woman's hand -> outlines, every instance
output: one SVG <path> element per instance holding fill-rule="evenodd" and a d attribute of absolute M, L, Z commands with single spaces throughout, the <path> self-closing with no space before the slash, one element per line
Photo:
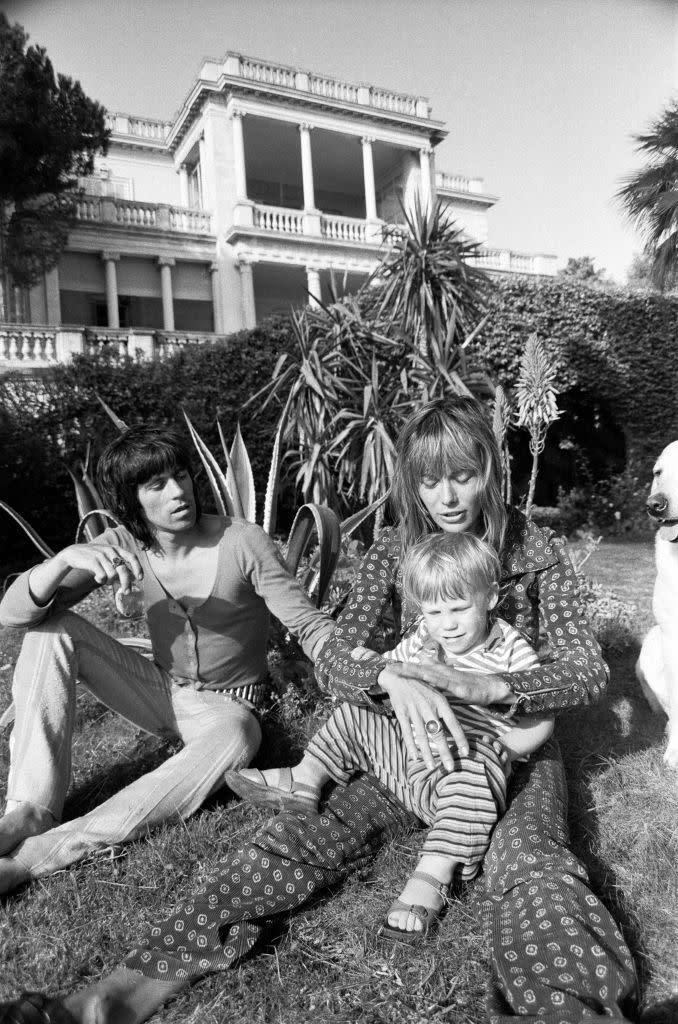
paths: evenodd
<path fill-rule="evenodd" d="M 388 667 L 408 679 L 421 682 L 464 703 L 470 703 L 485 706 L 496 703 L 512 703 L 516 696 L 501 676 L 460 670 L 441 664 L 394 663 Z"/>
<path fill-rule="evenodd" d="M 412 670 L 421 667 L 408 663 L 392 663 L 381 671 L 378 678 L 379 686 L 388 694 L 393 711 L 401 727 L 403 738 L 409 757 L 413 759 L 421 757 L 429 768 L 435 767 L 435 753 L 447 769 L 453 769 L 454 763 L 442 725 L 446 726 L 462 756 L 467 755 L 469 750 L 465 735 L 446 699 L 440 692 L 418 679 Z M 433 733 L 427 731 L 427 723 L 432 730 L 431 722 L 440 727 L 440 731 Z"/>

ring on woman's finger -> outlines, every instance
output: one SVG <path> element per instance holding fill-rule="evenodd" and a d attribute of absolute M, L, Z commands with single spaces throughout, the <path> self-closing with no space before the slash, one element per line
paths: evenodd
<path fill-rule="evenodd" d="M 438 734 L 442 729 L 442 723 L 438 720 L 430 720 L 425 723 L 425 730 L 429 736 L 434 736 Z"/>
<path fill-rule="evenodd" d="M 117 568 L 125 563 L 124 559 L 117 554 L 112 560 L 112 565 Z"/>

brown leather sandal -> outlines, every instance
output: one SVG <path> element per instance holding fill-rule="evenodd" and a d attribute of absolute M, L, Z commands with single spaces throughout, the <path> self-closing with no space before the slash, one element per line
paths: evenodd
<path fill-rule="evenodd" d="M 256 774 L 256 778 L 247 777 L 241 771 L 226 771 L 223 779 L 230 789 L 253 806 L 308 813 L 317 813 L 320 792 L 294 782 L 291 767 L 280 768 L 280 785 L 274 786 L 268 783 L 263 773 L 256 769 L 244 769 L 249 773 Z"/>
<path fill-rule="evenodd" d="M 443 899 L 442 906 L 437 910 L 417 904 L 408 904 L 398 899 L 394 901 L 388 911 L 386 919 L 381 925 L 378 931 L 378 936 L 392 942 L 415 944 L 425 939 L 437 926 L 447 906 L 450 886 L 442 883 L 432 875 L 424 872 L 414 871 L 410 877 L 426 883 Z M 421 929 L 415 931 L 396 927 L 388 924 L 388 917 L 392 910 L 405 910 L 422 924 Z"/>

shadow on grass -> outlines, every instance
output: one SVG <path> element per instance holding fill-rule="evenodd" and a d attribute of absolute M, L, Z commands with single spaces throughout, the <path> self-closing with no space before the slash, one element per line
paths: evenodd
<path fill-rule="evenodd" d="M 596 803 L 596 784 L 604 770 L 627 756 L 662 747 L 665 717 L 653 713 L 642 694 L 633 669 L 640 649 L 635 643 L 622 652 L 609 656 L 610 684 L 603 699 L 589 707 L 573 709 L 562 716 L 558 723 L 557 734 L 562 749 L 569 791 L 569 820 L 572 850 L 587 868 L 593 888 L 601 897 L 620 926 L 636 962 L 642 990 L 646 987 L 652 974 L 649 957 L 642 936 L 642 922 L 630 912 L 624 898 L 623 888 L 609 862 L 600 853 L 604 846 Z M 669 1001 L 667 1015 L 659 1008 L 653 1008 L 642 1017 L 644 1024 L 662 1024 L 676 1020 L 675 1002 Z"/>
<path fill-rule="evenodd" d="M 641 1024 L 674 1024 L 678 1019 L 678 997 L 672 997 L 655 1004 L 642 1013 L 640 1018 Z"/>

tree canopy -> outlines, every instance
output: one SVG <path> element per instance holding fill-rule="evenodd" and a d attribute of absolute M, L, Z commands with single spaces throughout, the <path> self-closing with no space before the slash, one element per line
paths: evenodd
<path fill-rule="evenodd" d="M 662 290 L 678 284 L 678 100 L 672 102 L 650 126 L 647 131 L 636 135 L 637 150 L 649 159 L 647 165 L 627 177 L 617 195 L 630 219 L 640 231 L 644 239 L 646 252 L 652 259 L 651 281 Z"/>
<path fill-rule="evenodd" d="M 557 276 L 573 282 L 581 282 L 589 285 L 600 284 L 606 284 L 607 280 L 604 268 L 596 268 L 594 259 L 590 256 L 587 255 L 579 257 L 572 257 L 568 258 L 566 266 L 558 271 Z"/>
<path fill-rule="evenodd" d="M 10 284 L 28 286 L 34 284 L 43 272 L 55 266 L 66 242 L 74 211 L 78 178 L 92 173 L 96 153 L 106 153 L 110 133 L 106 127 L 104 106 L 86 96 L 80 83 L 62 74 L 56 74 L 44 48 L 27 44 L 28 36 L 19 24 L 11 25 L 4 13 L 0 12 L 0 265 L 3 296 L 7 307 Z M 8 318 L 9 310 L 0 297 L 0 319 Z"/>

